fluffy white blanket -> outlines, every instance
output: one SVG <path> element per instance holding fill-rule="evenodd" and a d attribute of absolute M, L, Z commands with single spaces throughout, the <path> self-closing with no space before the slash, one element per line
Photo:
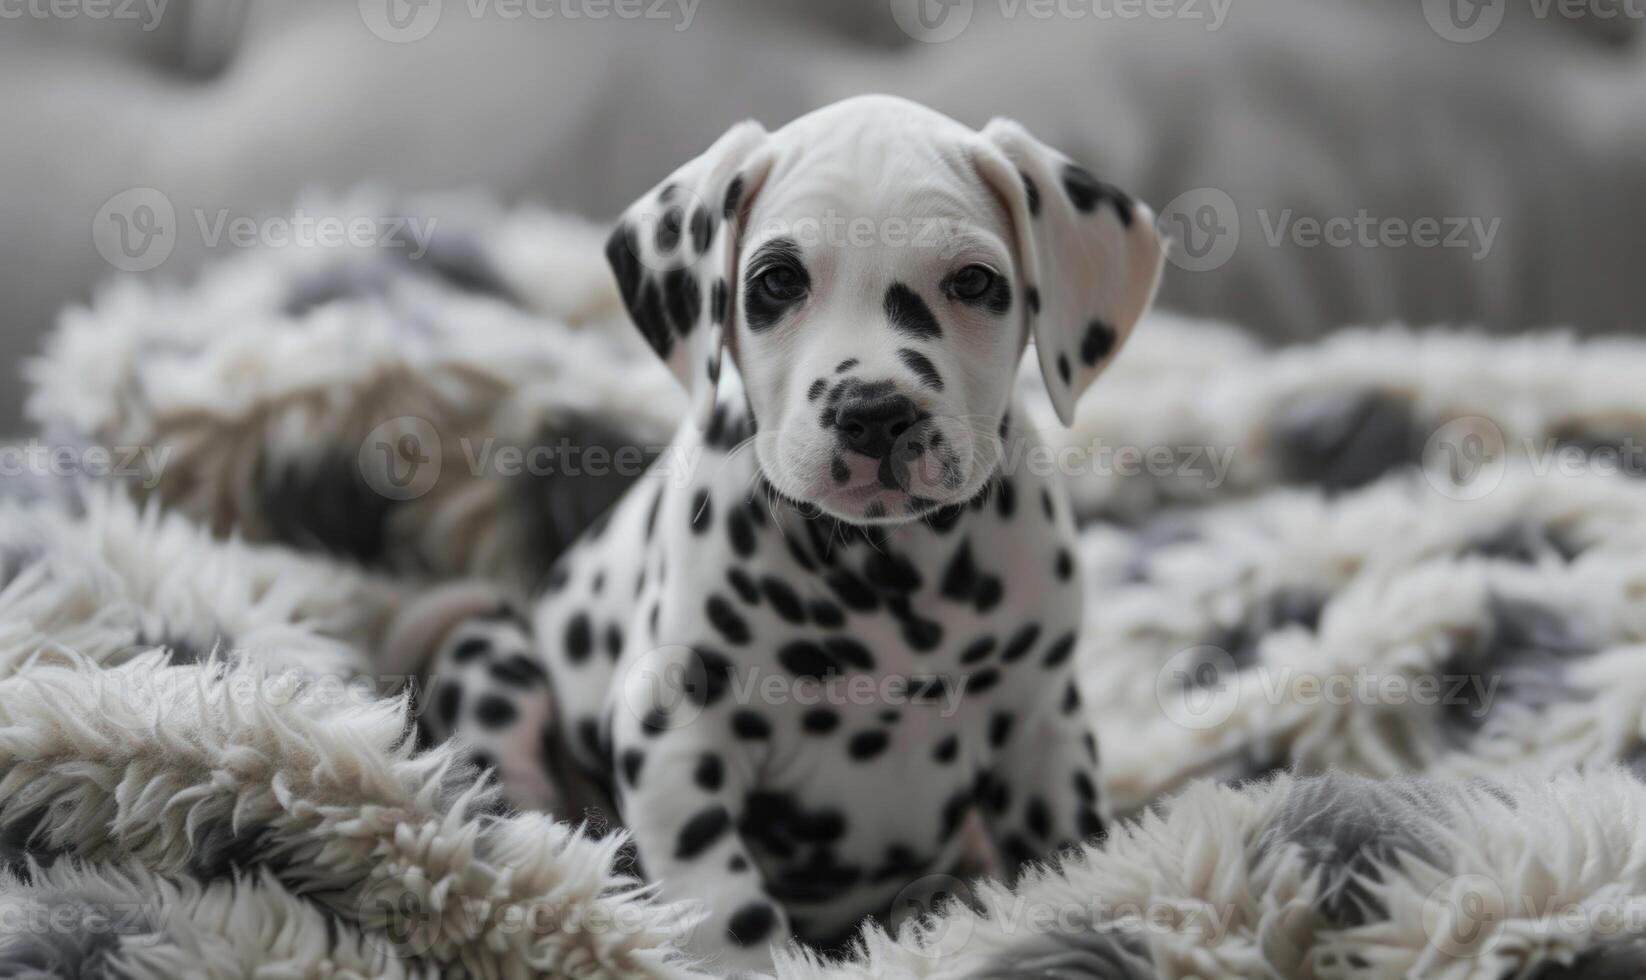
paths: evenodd
<path fill-rule="evenodd" d="M 98 481 L 12 481 L 0 518 L 0 974 L 147 976 L 687 976 L 713 973 L 673 952 L 695 910 L 661 905 L 615 871 L 622 836 L 501 811 L 453 746 L 416 747 L 409 698 L 372 663 L 401 600 L 429 579 L 482 574 L 523 591 L 623 482 L 510 466 L 501 459 L 563 437 L 580 446 L 664 445 L 680 399 L 633 343 L 598 263 L 595 230 L 543 216 L 456 207 L 422 262 L 369 253 L 267 251 L 214 269 L 188 291 L 121 287 L 67 317 L 33 375 L 32 412 L 51 445 L 148 449 L 153 463 Z M 1646 967 L 1646 787 L 1633 775 L 1646 757 L 1646 500 L 1632 474 L 1646 472 L 1646 415 L 1636 395 L 1646 344 L 1375 330 L 1272 353 L 1224 327 L 1160 317 L 1142 329 L 1068 432 L 1047 429 L 1083 516 L 1082 554 L 1092 599 L 1081 655 L 1086 702 L 1103 737 L 1109 795 L 1130 818 L 1104 840 L 1015 884 L 913 880 L 896 934 L 868 926 L 858 957 L 828 964 L 792 949 L 778 963 L 782 977 L 1132 977 L 1629 976 Z M 406 480 L 369 449 L 387 433 L 440 465 Z"/>

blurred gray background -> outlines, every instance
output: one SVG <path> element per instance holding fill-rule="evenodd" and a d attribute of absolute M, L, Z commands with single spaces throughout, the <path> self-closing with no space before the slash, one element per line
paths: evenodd
<path fill-rule="evenodd" d="M 741 117 L 774 125 L 848 94 L 883 90 L 920 100 L 973 125 L 1005 114 L 1155 206 L 1185 247 L 1161 294 L 1167 307 L 1239 322 L 1277 343 L 1363 323 L 1472 324 L 1498 332 L 1567 325 L 1586 333 L 1635 330 L 1646 320 L 1646 61 L 1641 42 L 1642 0 L 1177 0 L 909 0 L 732 0 L 158 0 L 4 0 L 0 15 L 0 292 L 1 434 L 20 431 L 18 369 L 62 310 L 118 274 L 93 245 L 92 222 L 109 198 L 132 187 L 155 187 L 174 203 L 182 225 L 173 255 L 143 277 L 178 283 L 230 245 L 207 246 L 192 215 L 262 216 L 284 212 L 302 189 L 344 190 L 369 181 L 404 191 L 470 190 L 606 219 Z M 1307 224 L 1360 217 L 1379 237 L 1314 242 Z M 1419 245 L 1382 235 L 1388 221 L 1430 221 L 1450 243 Z M 918 3 L 937 34 L 903 28 Z"/>

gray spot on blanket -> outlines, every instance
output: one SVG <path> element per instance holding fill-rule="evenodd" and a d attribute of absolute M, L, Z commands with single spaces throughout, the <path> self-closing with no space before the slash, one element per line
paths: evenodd
<path fill-rule="evenodd" d="M 7 823 L 0 824 L 0 870 L 27 877 L 29 859 L 44 867 L 54 863 L 60 851 L 42 844 L 38 838 L 47 813 L 46 809 L 38 808 L 19 816 Z"/>
<path fill-rule="evenodd" d="M 427 250 L 415 258 L 405 249 L 372 253 L 366 257 L 338 262 L 303 276 L 294 282 L 284 305 L 284 313 L 293 318 L 304 317 L 314 310 L 335 302 L 387 296 L 396 280 L 411 274 L 427 276 L 464 293 L 491 296 L 517 306 L 522 304 L 494 266 L 478 240 L 467 236 L 434 234 L 430 239 Z"/>
<path fill-rule="evenodd" d="M 44 553 L 44 547 L 38 541 L 14 546 L 0 545 L 0 589 L 4 589 L 26 569 L 40 559 Z"/>
<path fill-rule="evenodd" d="M 1207 643 L 1228 653 L 1238 668 L 1244 669 L 1256 663 L 1262 642 L 1267 636 L 1286 629 L 1301 628 L 1310 632 L 1317 630 L 1324 602 L 1319 595 L 1306 590 L 1289 588 L 1278 590 L 1248 610 L 1245 619 L 1211 638 Z"/>
<path fill-rule="evenodd" d="M 115 980 L 126 975 L 112 963 L 124 937 L 152 935 L 153 930 L 142 914 L 133 915 L 109 902 L 93 901 L 83 896 L 65 895 L 30 896 L 27 916 L 50 924 L 50 928 L 9 930 L 0 934 L 0 977 L 36 980 L 51 978 L 75 978 L 79 980 Z M 0 898 L 0 910 L 6 904 Z"/>
<path fill-rule="evenodd" d="M 406 251 L 396 252 L 413 268 L 433 275 L 448 285 L 464 292 L 494 297 L 517 306 L 522 304 L 497 269 L 479 240 L 471 236 L 434 232 L 430 237 L 427 250 L 415 259 Z"/>
<path fill-rule="evenodd" d="M 1643 445 L 1638 434 L 1624 433 L 1567 433 L 1556 436 L 1560 450 L 1568 450 L 1581 457 L 1597 470 L 1603 469 L 1613 471 L 1620 475 L 1636 478 L 1646 478 L 1646 445 Z"/>
<path fill-rule="evenodd" d="M 1278 409 L 1271 423 L 1286 482 L 1312 484 L 1335 490 L 1355 488 L 1367 484 L 1392 469 L 1417 462 L 1423 444 L 1409 405 L 1390 393 L 1374 390 L 1348 393 L 1329 392 L 1300 395 Z"/>
<path fill-rule="evenodd" d="M 370 564 L 383 562 L 389 520 L 397 502 L 375 491 L 363 478 L 355 454 L 329 453 L 318 459 L 294 460 L 271 470 L 267 459 L 262 460 L 256 482 L 257 509 L 277 541 L 306 551 L 318 551 Z"/>
<path fill-rule="evenodd" d="M 1444 818 L 1460 790 L 1437 782 L 1406 778 L 1379 780 L 1340 774 L 1331 774 L 1298 780 L 1292 787 L 1276 819 L 1264 830 L 1257 853 L 1264 856 L 1282 847 L 1297 847 L 1310 870 L 1321 875 L 1319 910 L 1334 926 L 1359 926 L 1385 914 L 1365 883 L 1381 881 L 1382 869 L 1392 866 L 1403 852 L 1437 865 L 1446 851 L 1441 838 Z"/>
<path fill-rule="evenodd" d="M 221 633 L 213 635 L 209 640 L 202 642 L 186 635 L 164 631 L 155 636 L 140 630 L 133 647 L 140 648 L 163 647 L 169 651 L 171 666 L 182 666 L 202 663 L 215 653 L 220 657 L 229 657 L 233 647 L 232 639 Z"/>
<path fill-rule="evenodd" d="M 989 964 L 971 975 L 972 980 L 1150 980 L 1157 976 L 1145 945 L 1139 937 L 1094 924 L 1089 930 L 1054 932 L 1035 936 L 1013 948 L 1010 952 L 997 955 Z"/>
<path fill-rule="evenodd" d="M 200 826 L 194 835 L 189 860 L 191 874 L 196 878 L 207 880 L 238 875 L 250 869 L 267 868 L 277 873 L 288 867 L 288 862 L 276 857 L 271 847 L 272 832 L 266 828 L 252 832 L 237 831 L 227 819 Z"/>
<path fill-rule="evenodd" d="M 1528 980 L 1635 980 L 1646 975 L 1646 942 L 1625 942 L 1591 947 L 1578 955 L 1570 964 L 1546 963 L 1528 976 Z"/>
<path fill-rule="evenodd" d="M 1552 704 L 1584 697 L 1565 681 L 1570 662 L 1592 654 L 1596 648 L 1575 619 L 1537 602 L 1495 596 L 1491 601 L 1491 628 L 1456 650 L 1441 667 L 1444 716 L 1451 734 L 1461 744 L 1469 742 L 1506 704 L 1538 712 Z"/>
<path fill-rule="evenodd" d="M 1475 556 L 1518 564 L 1535 565 L 1554 562 L 1568 563 L 1581 551 L 1564 540 L 1550 528 L 1531 524 L 1515 524 L 1503 528 L 1494 534 L 1475 540 L 1463 549 L 1461 556 Z"/>
<path fill-rule="evenodd" d="M 285 315 L 295 318 L 304 317 L 317 308 L 339 301 L 364 299 L 384 295 L 395 277 L 388 267 L 376 259 L 339 262 L 297 279 L 284 305 Z"/>
<path fill-rule="evenodd" d="M 536 582 L 545 577 L 556 559 L 584 533 L 598 536 L 615 501 L 640 479 L 661 451 L 659 447 L 646 447 L 630 434 L 611 429 L 591 420 L 573 420 L 563 432 L 544 433 L 539 445 L 555 447 L 556 471 L 527 475 L 517 481 L 528 525 L 524 540 L 531 542 L 530 557 L 536 566 L 527 570 Z"/>

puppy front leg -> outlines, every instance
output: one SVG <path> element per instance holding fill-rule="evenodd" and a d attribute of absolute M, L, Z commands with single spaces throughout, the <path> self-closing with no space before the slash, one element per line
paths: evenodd
<path fill-rule="evenodd" d="M 772 971 L 771 945 L 786 942 L 791 933 L 787 914 L 768 892 L 737 825 L 754 765 L 740 745 L 711 742 L 702 730 L 710 721 L 709 715 L 682 729 L 658 731 L 634 720 L 624 723 L 625 709 L 617 709 L 613 742 L 618 806 L 636 845 L 639 865 L 646 879 L 657 884 L 663 900 L 699 902 L 707 915 L 692 933 L 686 947 L 690 954 L 716 970 Z"/>
<path fill-rule="evenodd" d="M 1086 720 L 1072 672 L 1066 672 L 1038 703 L 1019 713 L 1002 711 L 991 717 L 989 737 L 996 750 L 995 761 L 979 790 L 979 806 L 1010 877 L 1026 862 L 1048 860 L 1064 849 L 1103 834 L 1105 809 L 1098 795 L 1098 757 L 1096 741 Z"/>

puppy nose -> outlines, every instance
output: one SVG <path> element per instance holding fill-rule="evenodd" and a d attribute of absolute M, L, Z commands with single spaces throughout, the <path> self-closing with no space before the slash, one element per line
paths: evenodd
<path fill-rule="evenodd" d="M 913 401 L 903 395 L 885 394 L 849 398 L 837 407 L 836 426 L 840 441 L 847 447 L 872 458 L 882 458 L 888 455 L 896 442 L 918 419 L 918 411 Z"/>

